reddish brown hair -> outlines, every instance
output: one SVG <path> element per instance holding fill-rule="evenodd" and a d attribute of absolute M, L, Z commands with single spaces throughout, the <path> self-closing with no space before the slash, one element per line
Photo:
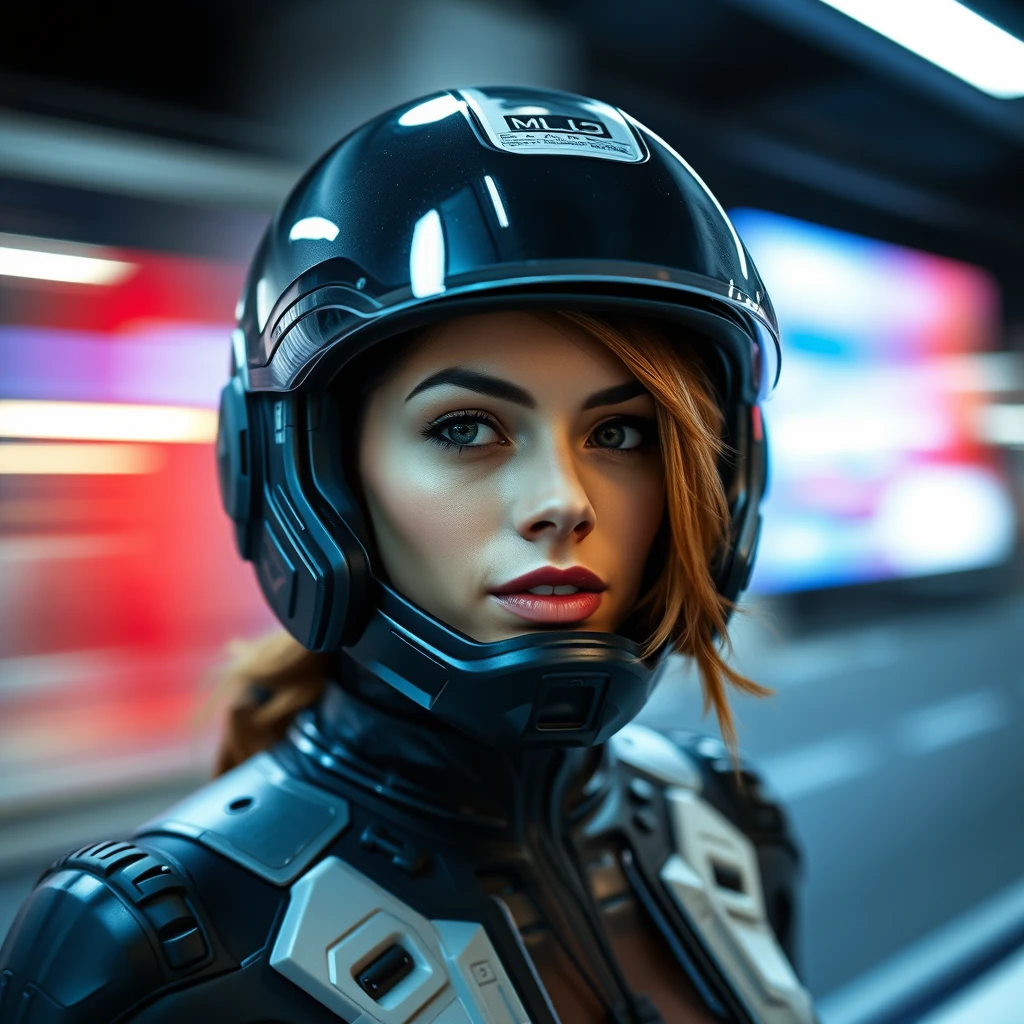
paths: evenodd
<path fill-rule="evenodd" d="M 700 355 L 686 338 L 670 337 L 662 326 L 630 318 L 606 318 L 576 311 L 536 314 L 560 330 L 581 330 L 614 353 L 654 398 L 666 486 L 665 564 L 639 603 L 633 620 L 643 624 L 643 656 L 650 656 L 666 645 L 694 660 L 700 676 L 706 710 L 713 707 L 726 742 L 735 747 L 735 731 L 727 694 L 727 684 L 746 694 L 765 696 L 771 692 L 736 672 L 723 659 L 720 646 L 727 643 L 726 623 L 731 606 L 716 590 L 711 568 L 728 537 L 729 511 L 718 467 L 723 453 L 722 418 L 715 391 Z M 281 631 L 250 644 L 238 645 L 225 677 L 224 689 L 235 696 L 215 768 L 219 774 L 280 738 L 297 711 L 315 702 L 325 685 L 328 660 L 310 653 Z"/>

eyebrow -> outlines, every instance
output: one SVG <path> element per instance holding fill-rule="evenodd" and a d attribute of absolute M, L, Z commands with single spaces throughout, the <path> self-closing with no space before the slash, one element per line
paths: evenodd
<path fill-rule="evenodd" d="M 405 399 L 406 403 L 417 395 L 433 388 L 444 386 L 452 386 L 511 402 L 530 409 L 536 408 L 536 400 L 527 390 L 513 383 L 491 375 L 458 367 L 449 367 L 432 374 L 414 387 Z M 638 381 L 632 380 L 593 393 L 584 401 L 583 410 L 589 410 L 600 407 L 618 404 L 647 393 L 647 389 Z"/>
<path fill-rule="evenodd" d="M 536 401 L 530 393 L 521 387 L 503 379 L 479 372 L 457 367 L 451 367 L 439 371 L 426 378 L 413 388 L 405 400 L 407 402 L 417 395 L 429 389 L 445 385 L 458 387 L 491 397 L 509 401 L 530 409 L 536 408 Z"/>
<path fill-rule="evenodd" d="M 614 405 L 648 393 L 646 388 L 637 380 L 632 380 L 591 394 L 584 402 L 583 409 L 588 410 L 603 406 Z"/>

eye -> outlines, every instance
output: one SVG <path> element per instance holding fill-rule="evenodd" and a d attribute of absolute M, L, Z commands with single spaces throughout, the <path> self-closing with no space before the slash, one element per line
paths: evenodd
<path fill-rule="evenodd" d="M 457 420 L 443 425 L 441 429 L 441 436 L 452 443 L 461 446 L 476 446 L 491 443 L 499 439 L 493 427 L 488 424 L 469 420 Z"/>
<path fill-rule="evenodd" d="M 479 448 L 498 443 L 502 443 L 504 439 L 492 423 L 489 417 L 481 413 L 469 413 L 463 412 L 444 417 L 425 428 L 424 434 L 436 443 L 447 449 Z"/>
<path fill-rule="evenodd" d="M 643 445 L 648 438 L 643 426 L 621 419 L 607 421 L 599 425 L 591 434 L 588 442 L 590 446 L 620 451 L 637 449 Z"/>

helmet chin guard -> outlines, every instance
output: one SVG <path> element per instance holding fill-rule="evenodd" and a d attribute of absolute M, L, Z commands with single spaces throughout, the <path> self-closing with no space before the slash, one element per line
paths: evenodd
<path fill-rule="evenodd" d="M 630 314 L 674 323 L 705 344 L 709 361 L 719 367 L 728 445 L 737 455 L 722 471 L 730 510 L 729 541 L 714 563 L 721 595 L 734 601 L 747 584 L 756 549 L 768 464 L 758 401 L 773 387 L 778 371 L 778 329 L 764 286 L 725 213 L 701 179 L 667 143 L 615 107 L 572 94 L 530 89 L 469 89 L 442 93 L 390 111 L 352 133 L 324 156 L 296 186 L 268 230 L 249 273 L 234 339 L 234 374 L 222 394 L 217 451 L 221 492 L 242 556 L 253 562 L 264 596 L 283 625 L 311 651 L 338 652 L 354 671 L 370 674 L 448 724 L 496 748 L 602 743 L 639 713 L 656 684 L 665 653 L 644 661 L 633 640 L 596 632 L 537 632 L 494 643 L 479 643 L 444 625 L 388 587 L 373 571 L 370 534 L 345 471 L 344 446 L 354 444 L 334 382 L 351 382 L 355 357 L 415 327 L 457 315 L 507 309 L 581 309 Z"/>
<path fill-rule="evenodd" d="M 589 746 L 606 741 L 641 710 L 656 685 L 657 671 L 640 659 L 636 644 L 620 636 L 589 632 L 533 633 L 494 643 L 478 643 L 444 626 L 386 586 L 359 641 L 343 650 L 344 656 L 365 672 L 386 683 L 451 726 L 480 741 L 504 749 L 543 746 Z"/>

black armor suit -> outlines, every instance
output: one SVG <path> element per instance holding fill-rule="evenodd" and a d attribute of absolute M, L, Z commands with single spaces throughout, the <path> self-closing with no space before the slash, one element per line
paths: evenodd
<path fill-rule="evenodd" d="M 319 707 L 302 715 L 283 745 L 253 758 L 148 824 L 129 840 L 98 844 L 61 859 L 46 872 L 18 918 L 0 956 L 1 1024 L 212 1021 L 226 1024 L 417 1021 L 554 1024 L 553 999 L 568 1021 L 735 1022 L 769 1024 L 812 1021 L 809 1003 L 788 962 L 797 858 L 782 815 L 748 770 L 738 776 L 720 741 L 683 734 L 666 736 L 638 724 L 623 728 L 605 747 L 502 756 L 452 731 L 402 716 L 332 686 Z"/>
<path fill-rule="evenodd" d="M 386 113 L 342 140 L 298 184 L 263 239 L 239 306 L 232 379 L 222 393 L 218 452 L 221 492 L 239 544 L 278 619 L 306 647 L 330 657 L 336 679 L 274 749 L 254 756 L 125 839 L 79 850 L 46 871 L 0 949 L 0 1024 L 205 1021 L 233 1024 L 536 1024 L 736 1022 L 740 1024 L 810 1024 L 815 1013 L 790 964 L 797 855 L 782 814 L 749 768 L 735 764 L 719 741 L 632 724 L 671 661 L 668 650 L 644 657 L 637 636 L 549 630 L 484 644 L 454 630 L 392 589 L 377 563 L 351 471 L 354 395 L 360 394 L 363 354 L 418 326 L 465 313 L 512 309 L 577 309 L 658 318 L 703 340 L 729 448 L 719 467 L 729 510 L 728 539 L 710 566 L 719 595 L 732 602 L 746 586 L 756 549 L 767 464 L 759 404 L 778 376 L 778 329 L 764 286 L 726 215 L 705 184 L 667 143 L 619 109 L 582 96 L 526 89 L 466 89 L 441 93 Z"/>

